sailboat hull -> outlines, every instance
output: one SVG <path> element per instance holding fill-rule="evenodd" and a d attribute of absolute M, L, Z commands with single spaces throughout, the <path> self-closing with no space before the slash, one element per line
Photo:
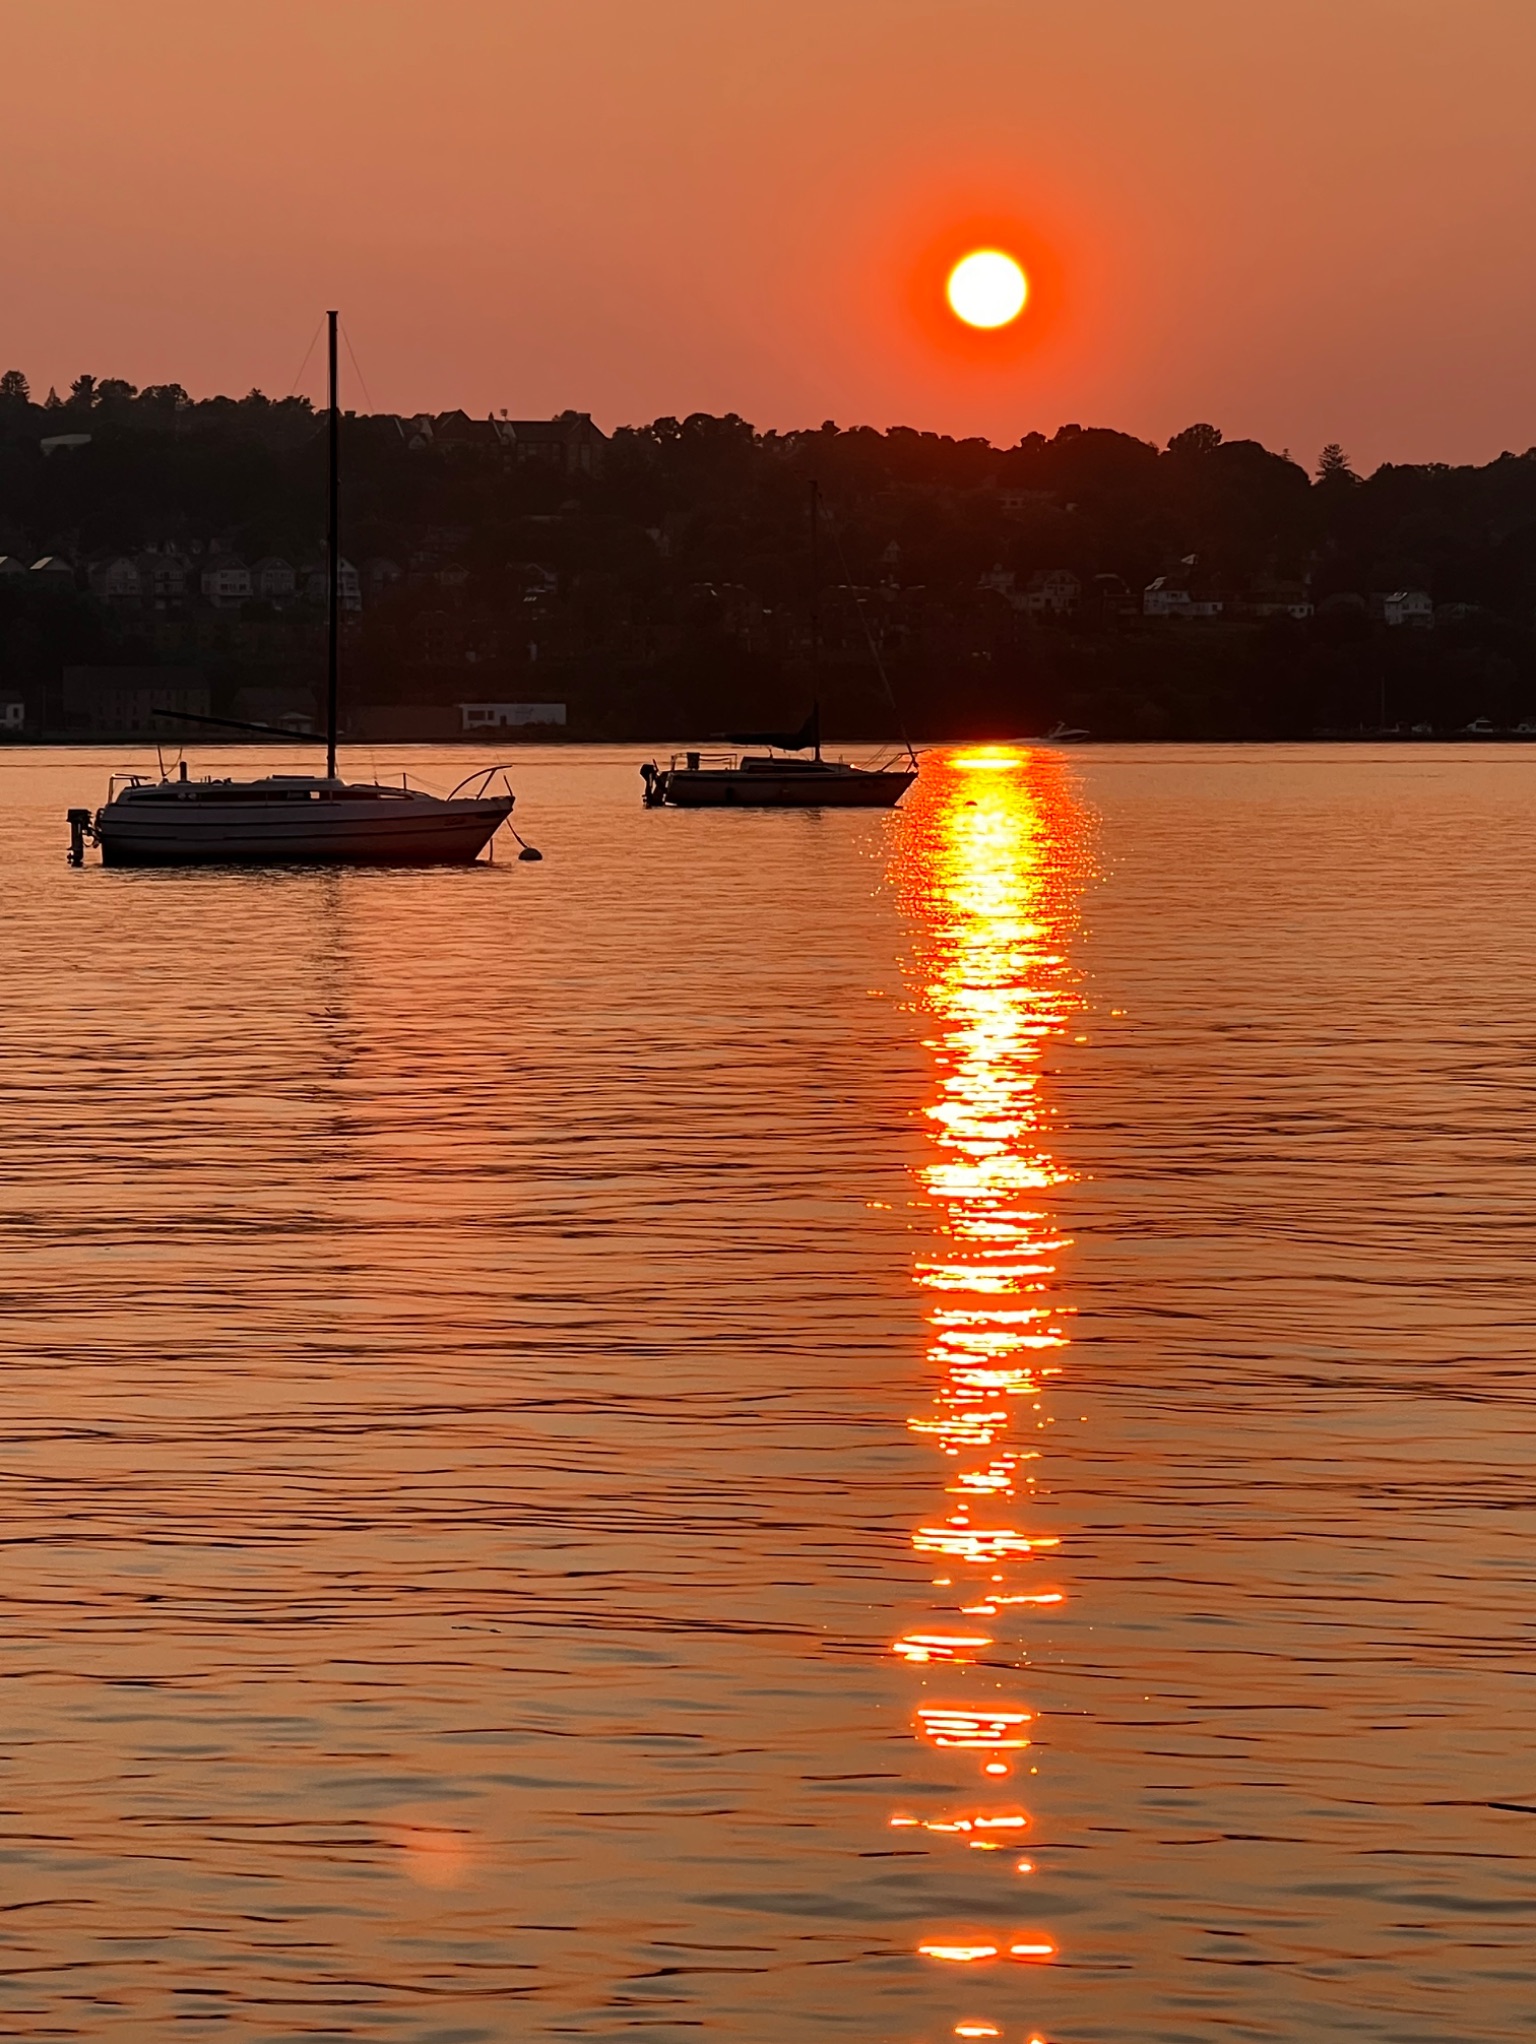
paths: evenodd
<path fill-rule="evenodd" d="M 103 864 L 114 867 L 313 864 L 423 866 L 472 863 L 512 811 L 512 798 L 447 799 L 401 794 L 389 799 L 211 799 L 199 790 L 199 800 L 181 800 L 155 792 L 151 799 L 136 790 L 99 810 L 94 826 Z"/>

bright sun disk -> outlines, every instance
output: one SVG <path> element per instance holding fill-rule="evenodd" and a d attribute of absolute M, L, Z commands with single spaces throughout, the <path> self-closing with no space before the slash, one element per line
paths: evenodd
<path fill-rule="evenodd" d="M 971 252 L 955 264 L 948 277 L 946 293 L 951 309 L 965 323 L 976 328 L 993 329 L 1009 324 L 1022 312 L 1029 293 L 1028 279 L 1016 259 L 999 249 L 982 249 Z"/>

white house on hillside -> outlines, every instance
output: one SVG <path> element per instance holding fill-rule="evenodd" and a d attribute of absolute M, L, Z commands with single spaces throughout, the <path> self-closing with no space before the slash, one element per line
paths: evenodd
<path fill-rule="evenodd" d="M 250 570 L 244 562 L 232 554 L 219 553 L 210 556 L 202 567 L 200 578 L 201 593 L 216 607 L 231 607 L 249 601 L 252 593 Z"/>
<path fill-rule="evenodd" d="M 1434 626 L 1434 604 L 1429 594 L 1420 590 L 1404 590 L 1383 595 L 1378 599 L 1380 614 L 1387 625 L 1393 627 L 1410 626 L 1428 629 Z"/>

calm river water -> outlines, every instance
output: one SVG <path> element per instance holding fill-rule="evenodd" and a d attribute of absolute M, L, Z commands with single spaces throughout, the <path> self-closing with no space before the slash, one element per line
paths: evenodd
<path fill-rule="evenodd" d="M 0 1327 L 0 2036 L 123 2044 L 306 2039 L 451 2044 L 569 2038 L 875 2044 L 1384 2040 L 1453 2044 L 1536 2038 L 1536 1160 L 1536 759 L 1521 748 L 939 750 L 896 815 L 643 813 L 634 751 L 533 749 L 518 756 L 519 821 L 547 861 L 441 873 L 127 873 L 66 867 L 65 807 L 99 799 L 116 753 L 0 753 L 5 948 L 0 1126 L 6 1293 Z M 452 781 L 460 758 L 379 754 Z"/>

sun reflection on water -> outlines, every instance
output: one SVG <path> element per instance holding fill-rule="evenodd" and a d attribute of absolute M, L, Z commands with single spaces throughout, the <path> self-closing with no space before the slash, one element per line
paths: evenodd
<path fill-rule="evenodd" d="M 1050 1195 L 1066 1176 L 1055 1155 L 1043 1066 L 1051 1041 L 1067 1033 L 1079 1001 L 1066 949 L 1088 860 L 1088 815 L 1073 794 L 1068 764 L 1051 752 L 991 746 L 929 759 L 901 819 L 893 874 L 913 931 L 912 990 L 932 1028 L 933 1094 L 925 1110 L 932 1146 L 920 1173 L 937 1240 L 913 1271 L 928 1300 L 932 1400 L 907 1423 L 944 1460 L 943 1503 L 912 1530 L 913 1552 L 953 1573 L 935 1575 L 932 1613 L 890 1646 L 924 1690 L 913 1709 L 914 1736 L 933 1752 L 974 1758 L 993 1794 L 1026 1748 L 1033 1719 L 1019 1672 L 1027 1658 L 1029 1617 L 1062 1604 L 1067 1592 L 1036 1574 L 1058 1543 L 1032 1506 L 1051 1422 L 1050 1395 L 1069 1336 L 1055 1281 L 1064 1241 L 1053 1221 Z M 1033 1860 L 1000 1863 L 996 1913 L 987 1924 L 929 1926 L 916 1947 L 923 1958 L 970 1967 L 1054 1959 L 1057 1945 L 1042 1929 L 1016 1923 L 1008 1882 L 1035 1871 Z M 977 1850 L 1017 1843 L 1030 1818 L 1024 1810 L 996 1803 L 937 1820 L 899 1813 L 889 1820 Z M 997 2034 L 980 2019 L 956 2026 L 955 2035 Z M 963 1624 L 979 1617 L 992 1622 L 986 1635 Z"/>

